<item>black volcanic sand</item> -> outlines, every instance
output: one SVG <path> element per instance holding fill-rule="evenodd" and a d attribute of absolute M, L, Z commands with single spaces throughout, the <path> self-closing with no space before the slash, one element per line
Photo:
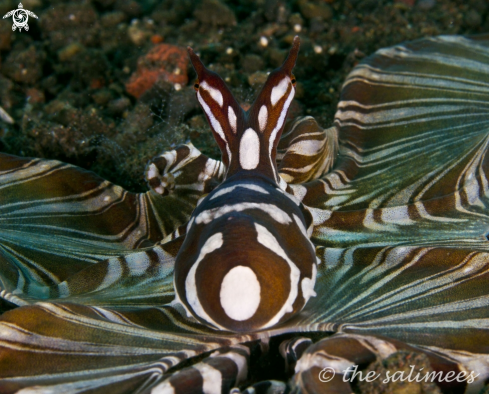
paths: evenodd
<path fill-rule="evenodd" d="M 191 86 L 196 74 L 189 68 L 189 84 L 178 91 L 171 83 L 159 81 L 138 100 L 126 92 L 125 83 L 136 69 L 137 59 L 152 49 L 155 36 L 164 43 L 193 47 L 200 53 L 203 61 L 224 78 L 241 102 L 250 103 L 270 70 L 280 65 L 287 53 L 294 35 L 300 34 L 302 45 L 295 73 L 299 83 L 290 116 L 311 114 L 325 127 L 331 125 L 343 79 L 359 60 L 378 49 L 421 37 L 442 34 L 475 34 L 489 31 L 488 3 L 483 0 L 460 1 L 428 0 L 379 1 L 375 0 L 325 1 L 288 1 L 272 0 L 227 2 L 215 0 L 169 0 L 163 1 L 99 0 L 75 2 L 24 0 L 24 7 L 39 16 L 38 20 L 29 18 L 30 31 L 11 32 L 12 19 L 0 20 L 0 106 L 16 121 L 13 125 L 0 120 L 0 150 L 17 155 L 59 159 L 95 171 L 104 177 L 133 191 L 147 190 L 142 174 L 149 159 L 167 149 L 190 140 L 205 153 L 217 158 L 219 154 Z M 0 15 L 17 8 L 17 1 L 3 0 L 0 4 Z M 262 45 L 261 37 L 267 37 L 267 46 Z"/>
<path fill-rule="evenodd" d="M 270 0 L 247 1 L 191 0 L 120 0 L 64 1 L 23 0 L 24 8 L 33 11 L 40 19 L 29 18 L 30 31 L 12 32 L 12 18 L 0 20 L 0 105 L 14 120 L 13 124 L 0 120 L 0 151 L 18 155 L 57 159 L 89 169 L 132 191 L 147 191 L 143 176 L 144 167 L 150 158 L 181 143 L 191 141 L 206 154 L 218 159 L 219 153 L 194 94 L 193 85 L 195 74 L 189 65 L 189 83 L 177 91 L 174 84 L 160 81 L 138 99 L 126 92 L 126 83 L 136 69 L 137 61 L 159 42 L 185 47 L 191 45 L 200 55 L 205 64 L 224 78 L 241 103 L 251 103 L 269 71 L 279 66 L 285 57 L 295 34 L 301 37 L 301 50 L 294 73 L 298 81 L 296 97 L 291 108 L 291 116 L 313 115 L 324 128 L 332 123 L 342 83 L 350 70 L 363 58 L 380 48 L 423 37 L 444 34 L 476 34 L 489 32 L 489 3 L 483 0 L 406 0 L 292 1 Z M 358 392 L 436 392 L 437 388 L 364 387 L 360 384 L 354 388 Z M 0 0 L 0 15 L 16 8 L 19 0 Z M 379 365 L 371 365 L 372 370 L 380 369 Z"/>

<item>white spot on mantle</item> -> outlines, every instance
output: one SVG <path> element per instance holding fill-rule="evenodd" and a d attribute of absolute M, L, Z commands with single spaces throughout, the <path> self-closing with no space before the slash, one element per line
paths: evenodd
<path fill-rule="evenodd" d="M 243 266 L 238 266 L 231 269 L 225 276 L 221 285 L 220 296 L 220 302 L 226 314 L 232 319 L 239 321 L 243 321 L 252 317 L 259 307 L 261 298 L 260 294 L 261 288 L 257 277 L 251 268 Z"/>

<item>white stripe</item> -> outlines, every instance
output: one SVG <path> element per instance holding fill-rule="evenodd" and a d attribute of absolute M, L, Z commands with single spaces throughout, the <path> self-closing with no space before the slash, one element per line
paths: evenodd
<path fill-rule="evenodd" d="M 230 193 L 236 189 L 237 188 L 243 188 L 255 191 L 264 194 L 269 194 L 269 192 L 265 189 L 260 186 L 251 184 L 239 184 L 237 185 L 221 189 L 217 189 L 217 191 L 210 198 L 210 200 L 212 200 L 223 195 Z"/>
<path fill-rule="evenodd" d="M 259 127 L 261 132 L 263 132 L 267 124 L 268 116 L 268 111 L 265 105 L 262 105 L 259 112 L 258 117 Z"/>
<path fill-rule="evenodd" d="M 317 294 L 314 290 L 316 279 L 317 272 L 316 263 L 312 263 L 312 274 L 311 278 L 304 277 L 302 281 L 301 280 L 301 284 L 302 294 L 306 304 L 310 298 L 313 297 L 317 296 Z"/>
<path fill-rule="evenodd" d="M 228 118 L 230 126 L 232 129 L 235 134 L 237 131 L 237 118 L 235 113 L 232 107 L 230 106 L 228 106 Z"/>
<path fill-rule="evenodd" d="M 298 285 L 300 277 L 300 269 L 290 259 L 277 240 L 265 227 L 255 223 L 255 228 L 258 234 L 257 237 L 258 242 L 285 260 L 288 264 L 290 268 L 290 291 L 289 296 L 280 310 L 271 320 L 261 327 L 262 328 L 273 326 L 287 313 L 293 311 L 293 304 L 297 297 L 298 293 Z"/>
<path fill-rule="evenodd" d="M 239 158 L 241 167 L 246 170 L 253 170 L 258 166 L 260 157 L 260 141 L 258 136 L 256 132 L 252 129 L 248 128 L 244 133 L 241 139 L 239 149 Z"/>
<path fill-rule="evenodd" d="M 140 276 L 144 274 L 150 265 L 150 261 L 149 256 L 144 252 L 132 254 L 126 257 L 125 258 L 131 276 Z"/>
<path fill-rule="evenodd" d="M 101 284 L 97 287 L 95 291 L 98 291 L 106 288 L 110 286 L 122 277 L 122 267 L 120 261 L 116 258 L 113 259 L 109 260 L 107 268 L 107 272 Z"/>
<path fill-rule="evenodd" d="M 284 96 L 287 91 L 288 87 L 290 83 L 290 77 L 286 77 L 280 81 L 279 84 L 274 87 L 273 87 L 270 98 L 272 106 L 273 106 Z"/>
<path fill-rule="evenodd" d="M 197 224 L 207 224 L 216 219 L 232 212 L 239 212 L 250 209 L 258 209 L 268 214 L 276 221 L 281 224 L 288 224 L 292 222 L 292 220 L 286 212 L 277 207 L 273 204 L 259 203 L 244 202 L 238 204 L 228 205 L 203 211 L 196 217 L 195 222 Z"/>
<path fill-rule="evenodd" d="M 70 291 L 66 281 L 59 283 L 58 286 L 59 297 L 62 298 L 68 297 L 70 295 Z"/>
<path fill-rule="evenodd" d="M 304 236 L 307 237 L 307 232 L 305 227 L 301 220 L 296 214 L 292 214 L 293 217 L 297 225 Z"/>
<path fill-rule="evenodd" d="M 229 359 L 233 361 L 236 365 L 238 369 L 238 372 L 236 380 L 236 384 L 238 384 L 246 379 L 247 375 L 247 362 L 246 357 L 236 352 L 233 351 L 222 354 L 215 352 L 209 357 L 224 357 Z"/>
<path fill-rule="evenodd" d="M 269 147 L 269 154 L 271 158 L 271 153 L 278 131 L 282 128 L 288 109 L 289 106 L 293 98 L 295 93 L 295 90 L 292 86 L 292 89 L 283 107 L 277 123 L 270 136 Z M 272 165 L 273 167 L 273 162 Z"/>
<path fill-rule="evenodd" d="M 202 390 L 204 394 L 221 394 L 222 376 L 221 372 L 215 368 L 205 363 L 199 363 L 195 365 L 194 364 L 193 368 L 199 371 L 202 376 L 203 380 L 203 385 Z"/>
<path fill-rule="evenodd" d="M 320 140 L 310 139 L 308 140 L 303 140 L 295 143 L 290 146 L 287 150 L 287 154 L 296 154 L 304 156 L 313 156 L 318 154 L 323 147 L 327 139 Z"/>
<path fill-rule="evenodd" d="M 207 239 L 200 251 L 198 258 L 193 264 L 187 276 L 185 283 L 185 289 L 187 301 L 195 314 L 218 328 L 225 330 L 225 328 L 217 324 L 207 313 L 203 308 L 197 295 L 196 276 L 196 272 L 200 262 L 205 258 L 205 256 L 222 247 L 223 243 L 223 238 L 222 233 L 216 233 Z"/>
<path fill-rule="evenodd" d="M 204 81 L 200 83 L 200 88 L 201 88 L 208 92 L 214 101 L 216 101 L 219 105 L 221 108 L 223 105 L 223 97 L 221 92 L 217 89 L 212 87 L 205 81 Z"/>
<path fill-rule="evenodd" d="M 155 164 L 151 163 L 148 168 L 147 177 L 149 179 L 155 178 L 158 176 L 159 172 Z"/>
<path fill-rule="evenodd" d="M 400 206 L 396 207 L 390 207 L 381 209 L 381 220 L 385 223 L 391 224 L 406 225 L 410 225 L 416 223 L 409 217 L 409 211 L 408 206 Z"/>
<path fill-rule="evenodd" d="M 231 162 L 232 157 L 228 142 L 221 126 L 219 122 L 215 117 L 209 107 L 202 98 L 199 91 L 197 95 L 197 96 L 197 97 L 201 105 L 208 117 L 210 122 L 213 129 L 221 138 L 225 143 L 226 147 L 226 151 L 228 155 L 229 162 Z"/>
<path fill-rule="evenodd" d="M 200 103 L 208 117 L 210 121 L 211 125 L 213 129 L 221 138 L 224 142 L 228 145 L 225 135 L 219 122 L 215 117 L 208 105 L 205 102 L 202 98 L 199 91 L 197 95 L 197 96 L 197 97 Z"/>
<path fill-rule="evenodd" d="M 169 381 L 170 380 L 167 380 L 163 382 L 154 387 L 151 391 L 151 394 L 175 394 L 175 390 L 174 388 Z"/>

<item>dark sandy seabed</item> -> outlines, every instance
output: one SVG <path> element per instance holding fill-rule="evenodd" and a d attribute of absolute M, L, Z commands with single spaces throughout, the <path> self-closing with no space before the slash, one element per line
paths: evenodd
<path fill-rule="evenodd" d="M 193 85 L 195 74 L 189 65 L 184 48 L 190 45 L 199 53 L 205 64 L 223 77 L 243 106 L 251 104 L 270 70 L 282 64 L 295 34 L 301 37 L 301 49 L 294 73 L 298 80 L 297 91 L 289 116 L 313 115 L 323 127 L 331 126 L 344 77 L 361 59 L 379 49 L 414 39 L 442 34 L 477 34 L 489 32 L 489 2 L 484 0 L 352 0 L 294 1 L 266 0 L 251 1 L 187 0 L 142 1 L 122 0 L 63 1 L 23 0 L 24 8 L 34 12 L 40 19 L 29 18 L 29 31 L 12 31 L 12 19 L 0 19 L 0 105 L 14 122 L 0 121 L 0 151 L 18 155 L 57 159 L 86 168 L 132 191 L 146 191 L 143 172 L 149 158 L 189 140 L 203 152 L 215 158 L 219 158 L 219 153 L 194 94 Z M 364 393 L 435 393 L 439 390 L 431 385 L 385 387 L 357 384 L 354 390 Z M 407 354 L 370 367 L 374 370 L 396 368 L 401 370 L 410 364 L 424 365 L 426 361 L 419 355 Z M 0 0 L 0 15 L 17 8 L 17 1 Z M 253 370 L 268 369 L 275 363 L 269 358 L 267 364 Z"/>
<path fill-rule="evenodd" d="M 439 0 L 412 0 L 288 1 L 272 0 L 250 1 L 187 0 L 141 1 L 124 0 L 60 1 L 23 0 L 24 8 L 33 11 L 40 19 L 29 18 L 29 32 L 11 31 L 12 19 L 0 19 L 0 105 L 14 120 L 13 125 L 0 120 L 0 151 L 19 155 L 58 159 L 89 169 L 132 191 L 146 191 L 143 175 L 144 168 L 149 159 L 167 149 L 190 140 L 205 153 L 218 158 L 219 153 L 191 87 L 195 76 L 183 49 L 190 45 L 200 54 L 205 64 L 222 76 L 243 105 L 250 104 L 266 77 L 266 73 L 281 64 L 296 33 L 301 37 L 301 49 L 295 72 L 298 82 L 297 93 L 289 116 L 313 115 L 324 128 L 332 123 L 342 83 L 354 65 L 377 49 L 417 38 L 442 34 L 475 34 L 489 31 L 489 2 L 482 0 L 455 1 Z M 17 1 L 0 0 L 0 15 L 17 8 Z"/>

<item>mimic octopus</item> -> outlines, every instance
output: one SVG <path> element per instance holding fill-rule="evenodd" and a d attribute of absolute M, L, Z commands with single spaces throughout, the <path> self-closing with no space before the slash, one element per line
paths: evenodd
<path fill-rule="evenodd" d="M 187 50 L 197 75 L 196 95 L 222 154 L 222 161 L 212 160 L 188 143 L 154 158 L 145 169 L 150 191 L 136 195 L 87 171 L 58 161 L 0 155 L 0 304 L 6 311 L 0 317 L 0 393 L 64 392 L 159 393 L 351 393 L 354 370 L 396 355 L 422 355 L 425 370 L 436 392 L 480 392 L 489 377 L 489 180 L 489 37 L 439 36 L 380 50 L 357 65 L 345 80 L 333 126 L 324 130 L 309 116 L 285 124 L 295 90 L 294 68 L 300 47 L 297 36 L 283 65 L 271 73 L 249 111 L 243 111 L 220 76 L 207 69 L 192 49 Z"/>

